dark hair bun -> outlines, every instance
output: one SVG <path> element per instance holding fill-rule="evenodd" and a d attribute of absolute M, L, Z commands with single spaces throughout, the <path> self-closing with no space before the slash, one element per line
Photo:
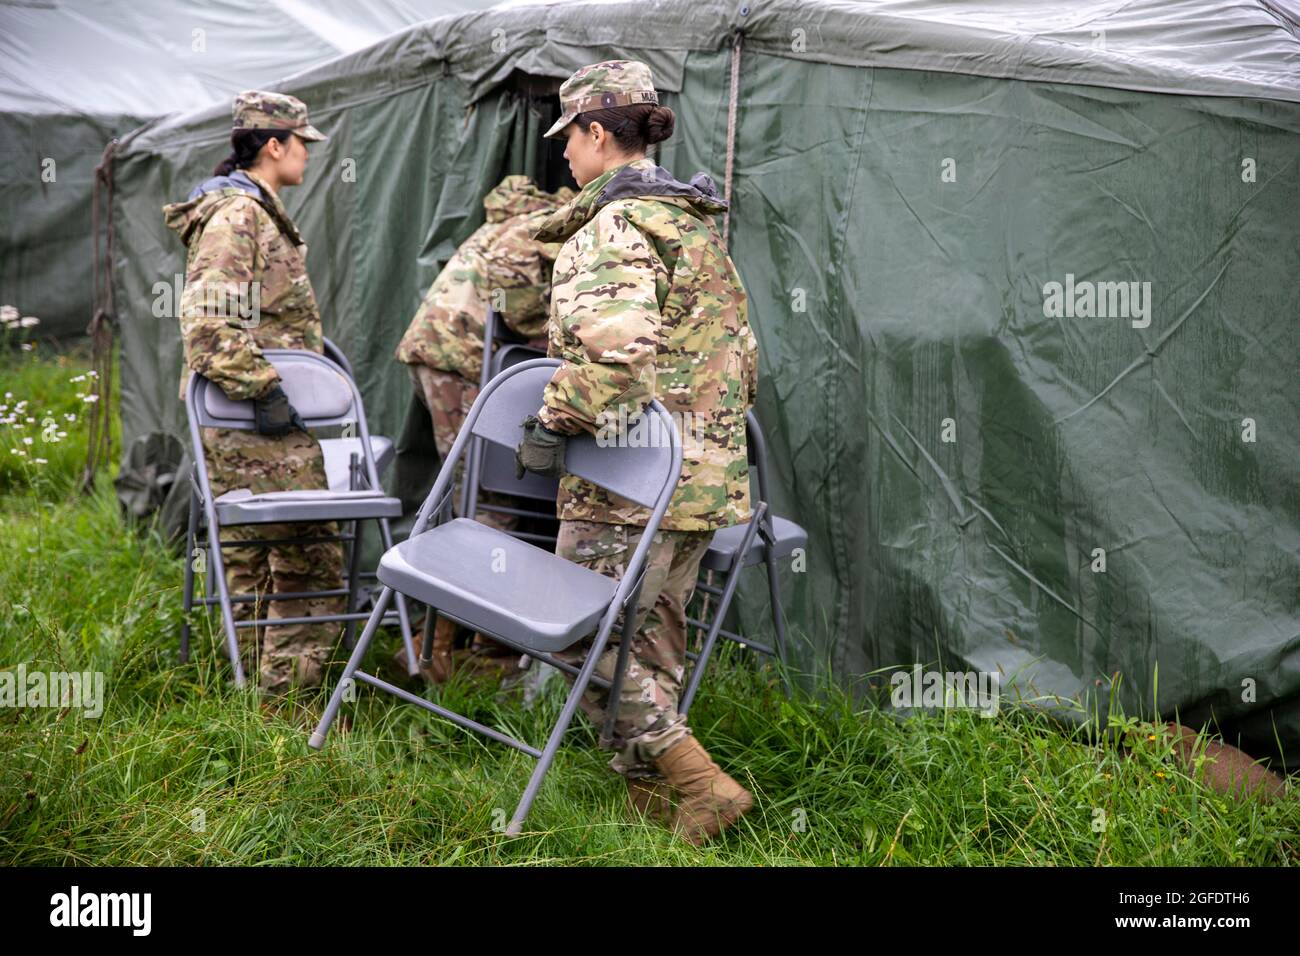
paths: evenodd
<path fill-rule="evenodd" d="M 668 139 L 673 133 L 675 126 L 675 115 L 672 109 L 664 106 L 655 105 L 645 120 L 646 139 L 651 145 Z"/>

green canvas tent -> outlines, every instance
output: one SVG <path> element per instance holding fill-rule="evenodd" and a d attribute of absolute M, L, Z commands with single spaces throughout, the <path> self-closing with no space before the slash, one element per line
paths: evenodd
<path fill-rule="evenodd" d="M 92 312 L 91 200 L 94 171 L 108 142 L 151 119 L 231 100 L 240 90 L 256 87 L 370 45 L 403 28 L 437 15 L 488 6 L 474 0 L 159 0 L 0 0 L 0 301 L 41 318 L 40 334 L 61 338 L 84 334 Z"/>
<path fill-rule="evenodd" d="M 482 217 L 480 197 L 505 174 L 525 172 L 556 185 L 557 159 L 538 137 L 556 113 L 552 90 L 577 66 L 610 57 L 647 61 L 679 126 L 656 158 L 683 179 L 703 168 L 730 193 L 730 249 L 748 289 L 762 354 L 759 411 L 775 455 L 776 508 L 811 531 L 804 564 L 788 571 L 791 620 L 809 638 L 798 663 L 854 683 L 876 669 L 913 664 L 1001 673 L 1002 690 L 1083 720 L 1095 705 L 1104 715 L 1115 675 L 1124 709 L 1196 722 L 1210 718 L 1251 754 L 1300 759 L 1300 427 L 1294 371 L 1300 291 L 1300 27 L 1282 3 L 1184 0 L 1023 4 L 1009 0 L 966 2 L 660 2 L 520 6 L 433 20 L 284 82 L 332 139 L 316 149 L 309 181 L 286 196 L 310 245 L 309 263 L 328 334 L 347 350 L 358 372 L 375 430 L 400 437 L 395 486 L 413 504 L 437 466 L 393 350 L 428 283 Z M 122 144 L 115 166 L 116 285 L 125 440 L 181 431 L 179 332 L 165 295 L 183 268 L 182 248 L 162 225 L 161 204 L 184 196 L 226 151 L 225 106 L 154 123 Z M 742 593 L 742 624 L 762 633 L 767 606 L 758 580 Z"/>

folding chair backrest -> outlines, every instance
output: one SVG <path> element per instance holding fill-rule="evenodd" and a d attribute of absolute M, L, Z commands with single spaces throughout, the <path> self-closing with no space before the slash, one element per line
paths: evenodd
<path fill-rule="evenodd" d="M 746 413 L 747 437 L 747 458 L 749 463 L 753 468 L 757 481 L 760 500 L 768 502 L 770 507 L 771 501 L 768 495 L 768 487 L 766 471 L 767 459 L 767 449 L 765 436 L 754 410 L 750 409 Z"/>
<path fill-rule="evenodd" d="M 323 354 L 341 367 L 350 379 L 355 382 L 355 376 L 349 360 L 340 348 L 327 337 L 323 337 Z"/>
<path fill-rule="evenodd" d="M 341 376 L 342 370 L 336 371 L 326 365 L 295 357 L 273 361 L 290 403 L 308 425 L 333 425 L 352 420 L 352 390 Z M 209 382 L 204 382 L 199 399 L 200 425 L 220 424 L 227 428 L 253 428 L 253 402 L 232 402 L 221 389 Z"/>
<path fill-rule="evenodd" d="M 566 444 L 566 470 L 629 500 L 648 507 L 654 505 L 674 465 L 674 446 L 677 452 L 675 469 L 680 474 L 680 441 L 673 423 L 657 401 L 648 410 L 639 434 L 634 436 L 635 446 L 610 444 L 603 448 L 592 435 L 572 436 Z M 523 440 L 522 420 L 541 408 L 544 389 L 560 363 L 558 359 L 536 359 L 513 367 L 491 381 L 479 398 L 486 399 L 473 423 L 472 434 L 513 450 Z"/>
<path fill-rule="evenodd" d="M 545 357 L 545 353 L 526 345 L 508 344 L 498 348 L 491 361 L 491 376 L 493 377 L 501 371 L 526 361 Z"/>
<path fill-rule="evenodd" d="M 315 353 L 295 350 L 265 350 L 264 355 L 275 366 L 288 399 L 306 423 L 312 427 L 340 424 L 356 421 L 354 388 L 342 368 L 329 359 Z M 200 425 L 244 429 L 255 428 L 253 401 L 233 401 L 217 386 L 201 378 L 194 397 Z"/>
<path fill-rule="evenodd" d="M 337 362 L 326 356 L 306 350 L 266 349 L 262 355 L 275 366 L 288 399 L 309 428 L 337 425 L 352 426 L 357 429 L 366 474 L 371 488 L 380 487 L 361 396 L 352 378 Z M 231 401 L 221 388 L 197 373 L 191 377 L 186 403 L 190 426 L 192 450 L 205 495 L 207 491 L 206 466 L 202 459 L 201 427 L 219 427 L 252 431 L 256 427 L 254 403 L 250 401 Z"/>
<path fill-rule="evenodd" d="M 478 479 L 479 489 L 535 500 L 554 502 L 558 491 L 559 480 L 528 472 L 521 478 L 516 477 L 514 449 L 490 441 L 485 444 Z M 526 361 L 544 357 L 540 351 L 524 345 L 505 345 L 498 348 L 491 360 L 490 378 L 503 370 Z"/>
<path fill-rule="evenodd" d="M 481 490 L 520 497 L 532 500 L 554 502 L 557 496 L 559 484 L 558 480 L 526 471 L 522 478 L 517 478 L 514 450 L 488 441 L 484 451 L 478 485 Z"/>

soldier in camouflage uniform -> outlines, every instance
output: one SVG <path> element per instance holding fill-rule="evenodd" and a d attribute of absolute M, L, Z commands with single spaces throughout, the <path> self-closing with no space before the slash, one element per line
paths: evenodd
<path fill-rule="evenodd" d="M 566 156 L 582 189 L 577 197 L 543 221 L 536 239 L 564 242 L 553 271 L 549 355 L 564 360 L 545 390 L 543 407 L 526 421 L 519 462 L 543 474 L 562 474 L 564 435 L 621 431 L 614 422 L 632 423 L 656 397 L 683 427 L 683 472 L 648 557 L 635 637 L 619 703 L 613 768 L 628 779 L 630 800 L 637 809 L 667 820 L 689 841 L 699 843 L 731 824 L 753 804 L 751 795 L 715 765 L 676 709 L 686 665 L 686 613 L 700 564 L 714 530 L 750 519 L 745 414 L 756 395 L 757 347 L 747 320 L 747 295 L 711 217 L 727 208 L 707 174 L 699 173 L 686 185 L 644 156 L 645 146 L 672 134 L 673 113 L 658 105 L 649 69 L 636 61 L 607 61 L 578 70 L 560 89 L 563 116 L 547 134 L 568 137 Z M 557 505 L 561 523 L 556 553 L 613 577 L 620 577 L 642 534 L 650 511 L 571 475 L 563 474 Z M 604 720 L 605 692 L 591 689 L 582 708 L 598 724 Z M 596 673 L 612 679 L 618 648 L 616 639 L 605 650 Z M 559 656 L 579 666 L 590 646 L 587 640 Z"/>
<path fill-rule="evenodd" d="M 444 461 L 477 394 L 481 377 L 486 312 L 491 305 L 508 328 L 543 349 L 550 298 L 551 269 L 560 244 L 536 241 L 531 235 L 544 217 L 575 195 L 565 187 L 553 195 L 540 189 L 525 175 L 510 175 L 483 198 L 486 220 L 459 248 L 429 288 L 396 351 L 396 358 L 410 367 L 416 394 L 431 414 L 436 447 Z M 501 530 L 512 530 L 517 523 L 511 515 L 480 511 L 478 519 Z M 518 506 L 514 499 L 484 494 L 484 502 Z M 459 486 L 453 500 L 459 501 Z"/>
<path fill-rule="evenodd" d="M 231 156 L 183 202 L 164 206 L 165 220 L 187 246 L 186 280 L 179 311 L 185 358 L 180 394 L 183 399 L 191 371 L 204 375 L 233 400 L 254 400 L 259 430 L 204 428 L 201 435 L 213 494 L 248 487 L 253 493 L 327 487 L 322 450 L 288 403 L 275 368 L 263 357 L 263 348 L 323 349 L 321 318 L 305 265 L 306 245 L 277 194 L 279 187 L 301 183 L 307 160 L 305 142 L 327 138 L 308 123 L 305 105 L 291 96 L 250 90 L 235 97 Z M 328 590 L 342 587 L 342 551 L 337 541 L 222 549 L 231 594 Z M 260 651 L 260 682 L 263 695 L 277 698 L 294 686 L 315 687 L 339 629 L 337 624 L 297 625 L 238 630 L 246 662 Z M 236 617 L 300 617 L 343 612 L 343 598 L 235 603 Z M 335 523 L 240 526 L 223 529 L 226 540 L 329 537 L 338 533 Z"/>

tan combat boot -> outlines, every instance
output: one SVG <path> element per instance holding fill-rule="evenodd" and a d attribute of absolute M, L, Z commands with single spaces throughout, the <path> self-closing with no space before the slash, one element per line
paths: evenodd
<path fill-rule="evenodd" d="M 454 670 L 461 672 L 470 678 L 501 681 L 519 673 L 520 653 L 476 631 L 469 647 L 454 653 Z"/>
<path fill-rule="evenodd" d="M 476 654 L 488 657 L 511 657 L 518 658 L 521 653 L 476 631 L 470 646 L 471 651 Z"/>
<path fill-rule="evenodd" d="M 678 806 L 672 827 L 689 842 L 698 846 L 731 825 L 753 806 L 753 796 L 716 765 L 695 737 L 688 736 L 659 757 L 655 764 L 677 795 Z"/>
<path fill-rule="evenodd" d="M 420 676 L 429 684 L 440 684 L 447 680 L 452 670 L 452 650 L 457 628 L 455 622 L 440 616 L 435 623 L 430 665 L 423 665 L 417 660 Z M 408 662 L 405 647 L 401 646 L 394 656 L 394 662 L 401 670 L 406 671 Z M 414 627 L 413 642 L 417 656 L 421 653 L 423 638 L 423 626 Z"/>
<path fill-rule="evenodd" d="M 643 816 L 656 823 L 667 825 L 672 822 L 672 789 L 665 779 L 657 777 L 626 777 L 629 804 L 635 816 Z"/>

